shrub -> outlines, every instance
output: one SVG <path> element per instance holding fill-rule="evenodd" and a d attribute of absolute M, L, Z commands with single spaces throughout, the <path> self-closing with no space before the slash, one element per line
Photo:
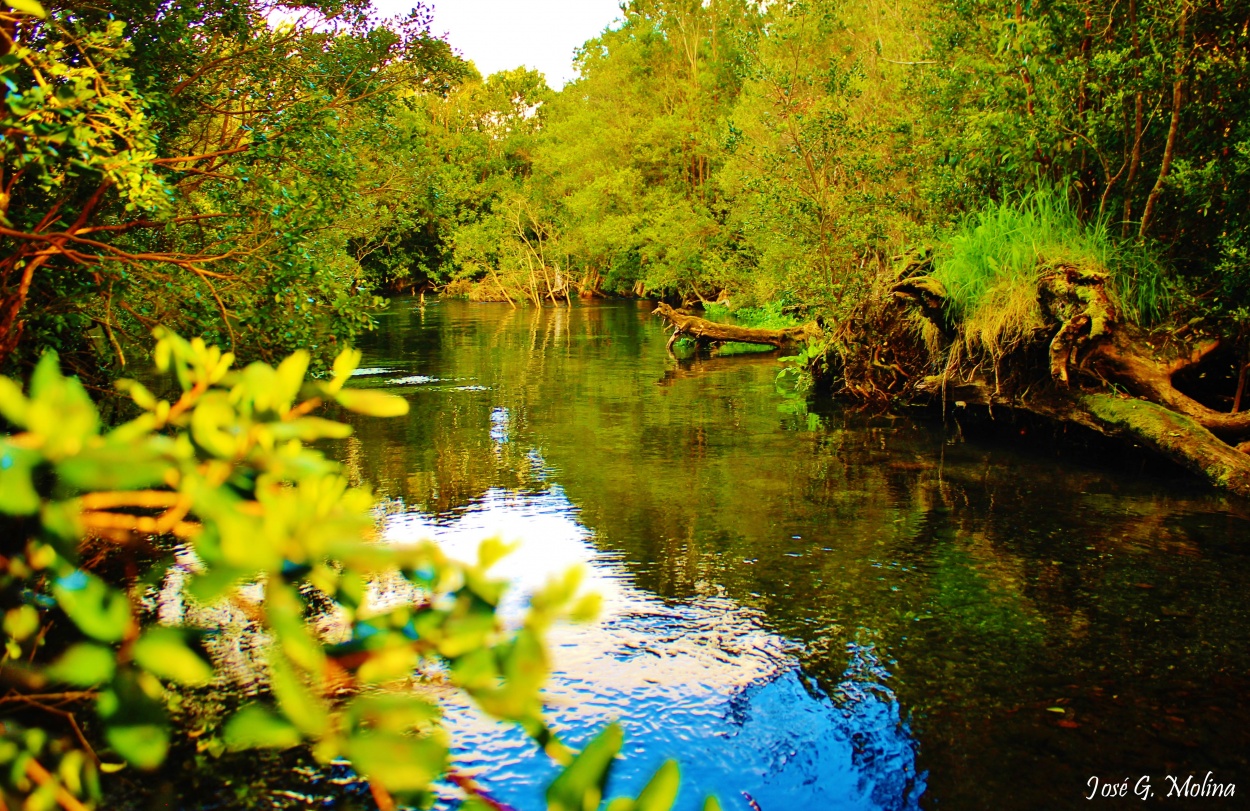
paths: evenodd
<path fill-rule="evenodd" d="M 311 414 L 323 402 L 375 417 L 402 416 L 408 404 L 393 394 L 344 387 L 361 355 L 350 349 L 339 356 L 328 379 L 307 381 L 308 353 L 297 352 L 275 367 L 258 362 L 235 371 L 231 354 L 159 329 L 155 355 L 158 368 L 175 379 L 175 397 L 164 400 L 133 379 L 118 384 L 138 408 L 138 417 L 108 429 L 78 379 L 63 376 L 52 352 L 39 361 L 26 395 L 14 381 L 0 377 L 0 416 L 18 431 L 0 438 L 0 596 L 3 602 L 5 714 L 0 735 L 0 806 L 80 809 L 100 802 L 100 770 L 159 768 L 176 731 L 169 711 L 180 695 L 227 679 L 202 645 L 208 629 L 145 622 L 144 599 L 179 548 L 194 561 L 185 594 L 206 605 L 227 601 L 247 612 L 265 639 L 266 689 L 196 741 L 200 751 L 305 746 L 323 763 L 341 757 L 370 782 L 380 806 L 428 801 L 432 784 L 452 768 L 439 705 L 411 689 L 411 681 L 434 671 L 495 718 L 519 724 L 566 769 L 548 790 L 551 809 L 597 809 L 607 772 L 621 744 L 620 728 L 610 725 L 578 755 L 565 748 L 543 721 L 540 691 L 549 671 L 543 633 L 557 618 L 592 614 L 595 598 L 579 594 L 576 569 L 536 594 L 519 629 L 507 633 L 495 614 L 505 587 L 486 572 L 508 549 L 496 541 L 483 544 L 477 565 L 455 564 L 431 544 L 396 548 L 376 542 L 371 493 L 349 485 L 335 464 L 307 443 L 348 436 L 349 426 Z M 619 799 L 613 807 L 658 811 L 669 808 L 676 790 L 676 766 L 664 765 L 637 800 Z M 413 599 L 391 606 L 374 606 L 367 597 L 369 580 L 385 572 L 403 580 Z M 347 632 L 335 642 L 320 637 L 307 621 L 329 597 Z M 92 747 L 67 712 L 37 712 L 49 706 L 93 707 L 101 739 Z"/>

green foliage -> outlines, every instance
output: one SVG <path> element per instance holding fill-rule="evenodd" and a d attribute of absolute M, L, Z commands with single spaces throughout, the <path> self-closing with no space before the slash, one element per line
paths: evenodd
<path fill-rule="evenodd" d="M 382 794 L 421 804 L 450 765 L 440 706 L 411 685 L 436 672 L 494 717 L 520 725 L 567 769 L 552 790 L 578 809 L 596 808 L 621 735 L 613 726 L 576 758 L 555 738 L 543 719 L 539 692 L 550 670 L 543 639 L 554 620 L 593 613 L 595 599 L 581 594 L 577 569 L 536 593 L 518 630 L 506 632 L 496 614 L 505 587 L 486 572 L 508 550 L 496 541 L 483 544 L 477 565 L 455 564 L 431 543 L 401 547 L 377 544 L 370 492 L 349 484 L 336 465 L 307 443 L 348 435 L 345 425 L 311 414 L 325 402 L 370 416 L 403 416 L 408 403 L 396 395 L 344 387 L 361 356 L 350 349 L 340 354 L 327 377 L 308 379 L 309 354 L 299 351 L 275 366 L 257 362 L 237 370 L 232 354 L 159 328 L 154 355 L 158 369 L 172 379 L 174 395 L 165 399 L 135 380 L 118 382 L 139 412 L 129 422 L 107 429 L 78 379 L 62 375 L 54 353 L 43 355 L 26 394 L 13 382 L 0 377 L 0 413 L 18 432 L 0 437 L 0 538 L 0 597 L 7 606 L 2 677 L 9 697 L 59 692 L 63 703 L 93 705 L 101 734 L 94 747 L 107 767 L 160 768 L 180 731 L 170 718 L 183 693 L 228 679 L 199 640 L 210 629 L 153 623 L 146 606 L 149 590 L 180 549 L 196 561 L 184 594 L 202 604 L 243 606 L 268 642 L 264 655 L 265 689 L 252 700 L 197 733 L 199 752 L 306 746 L 321 763 L 343 757 Z M 0 735 L 0 763 L 7 764 L 0 799 L 40 808 L 74 797 L 90 806 L 102 800 L 96 763 L 59 715 L 28 727 L 6 717 Z M 632 807 L 662 811 L 672 805 L 675 768 L 666 765 Z M 404 582 L 413 600 L 377 607 L 368 597 L 369 580 L 387 571 Z M 308 623 L 330 600 L 345 632 L 329 641 Z"/>
<path fill-rule="evenodd" d="M 1112 288 L 1129 318 L 1142 323 L 1155 323 L 1167 314 L 1172 301 L 1161 267 L 1144 249 L 1126 246 L 1112 236 L 1104 220 L 1086 224 L 1060 192 L 1044 187 L 1035 191 L 987 207 L 970 216 L 943 240 L 933 259 L 932 277 L 941 283 L 946 292 L 949 310 L 960 322 L 968 345 L 998 356 L 1044 326 L 1037 293 L 1039 277 L 1058 265 L 1068 265 L 1110 274 Z"/>
<path fill-rule="evenodd" d="M 377 304 L 360 260 L 380 252 L 420 218 L 415 191 L 428 156 L 405 146 L 401 125 L 413 98 L 445 92 L 467 69 L 444 42 L 430 35 L 424 11 L 383 25 L 372 21 L 366 1 L 302 3 L 300 16 L 276 26 L 263 2 L 156 3 L 143 2 L 54 5 L 45 19 L 1 11 L 6 48 L 0 71 L 9 91 L 0 113 L 7 136 L 0 146 L 0 365 L 32 366 L 42 348 L 58 349 L 65 364 L 103 384 L 99 370 L 120 369 L 158 323 L 273 361 L 298 347 L 308 349 L 319 367 L 370 323 L 369 311 Z M 389 185 L 399 167 L 406 182 Z"/>
<path fill-rule="evenodd" d="M 1244 84 L 1248 68 L 1244 2 L 1221 4 L 1117 2 L 1074 3 L 1063 0 L 1014 6 L 963 0 L 943 4 L 933 20 L 932 69 L 917 76 L 933 138 L 926 152 L 932 168 L 922 176 L 928 194 L 939 206 L 969 210 L 1040 186 L 1054 186 L 1068 198 L 1081 221 L 1144 245 L 1146 257 L 1161 254 L 1175 270 L 1165 274 L 1172 284 L 1208 294 L 1223 281 L 1219 268 L 1234 265 L 1248 207 L 1244 152 L 1248 96 L 1227 90 Z M 1121 299 L 1147 323 L 1168 315 L 1157 273 L 1148 268 L 1138 279 L 1122 279 Z M 1245 288 L 1224 290 L 1216 309 L 1229 314 L 1245 302 Z"/>

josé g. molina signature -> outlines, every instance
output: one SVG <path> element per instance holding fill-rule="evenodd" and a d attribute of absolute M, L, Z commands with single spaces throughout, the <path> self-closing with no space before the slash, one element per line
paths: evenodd
<path fill-rule="evenodd" d="M 1235 783 L 1220 783 L 1213 778 L 1213 772 L 1209 772 L 1199 781 L 1193 775 L 1175 776 L 1166 774 L 1162 787 L 1164 797 L 1235 797 Z M 1097 798 L 1121 798 L 1134 797 L 1145 801 L 1156 794 L 1149 775 L 1144 775 L 1134 780 L 1129 776 L 1120 781 L 1103 780 L 1094 775 L 1086 782 L 1090 792 L 1085 799 L 1090 800 Z"/>

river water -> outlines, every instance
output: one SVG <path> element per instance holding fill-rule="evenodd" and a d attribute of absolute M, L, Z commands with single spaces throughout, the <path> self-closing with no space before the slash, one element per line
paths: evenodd
<path fill-rule="evenodd" d="M 511 612 L 549 575 L 583 564 L 606 607 L 597 623 L 557 630 L 548 711 L 573 744 L 610 719 L 621 720 L 628 740 L 609 791 L 635 791 L 664 758 L 679 759 L 684 780 L 678 808 L 695 809 L 713 792 L 726 809 L 1047 809 L 1086 806 L 1092 779 L 1131 783 L 1130 793 L 1147 777 L 1156 800 L 1224 808 L 1220 800 L 1166 798 L 1173 779 L 1207 776 L 1250 795 L 1250 603 L 1250 520 L 1247 506 L 1185 481 L 1142 472 L 1137 464 L 970 436 L 955 413 L 945 423 L 860 414 L 778 392 L 775 354 L 674 360 L 665 353 L 665 335 L 643 302 L 616 302 L 547 309 L 396 299 L 367 340 L 359 385 L 384 387 L 409 399 L 412 413 L 400 420 L 358 420 L 343 457 L 353 476 L 371 482 L 384 501 L 386 538 L 398 543 L 428 536 L 467 558 L 485 536 L 500 535 L 519 546 L 494 572 L 514 582 Z M 461 760 L 493 797 L 521 811 L 541 809 L 552 766 L 523 736 L 461 711 L 452 720 Z"/>

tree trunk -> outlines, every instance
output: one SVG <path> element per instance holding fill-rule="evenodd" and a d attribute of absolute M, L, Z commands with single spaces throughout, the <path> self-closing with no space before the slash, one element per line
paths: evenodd
<path fill-rule="evenodd" d="M 664 303 L 659 303 L 653 313 L 666 321 L 673 331 L 668 346 L 670 350 L 678 337 L 685 335 L 693 338 L 701 344 L 729 342 L 738 342 L 781 347 L 801 342 L 821 334 L 821 328 L 815 323 L 782 329 L 766 329 L 748 328 L 714 322 L 680 311 Z"/>

